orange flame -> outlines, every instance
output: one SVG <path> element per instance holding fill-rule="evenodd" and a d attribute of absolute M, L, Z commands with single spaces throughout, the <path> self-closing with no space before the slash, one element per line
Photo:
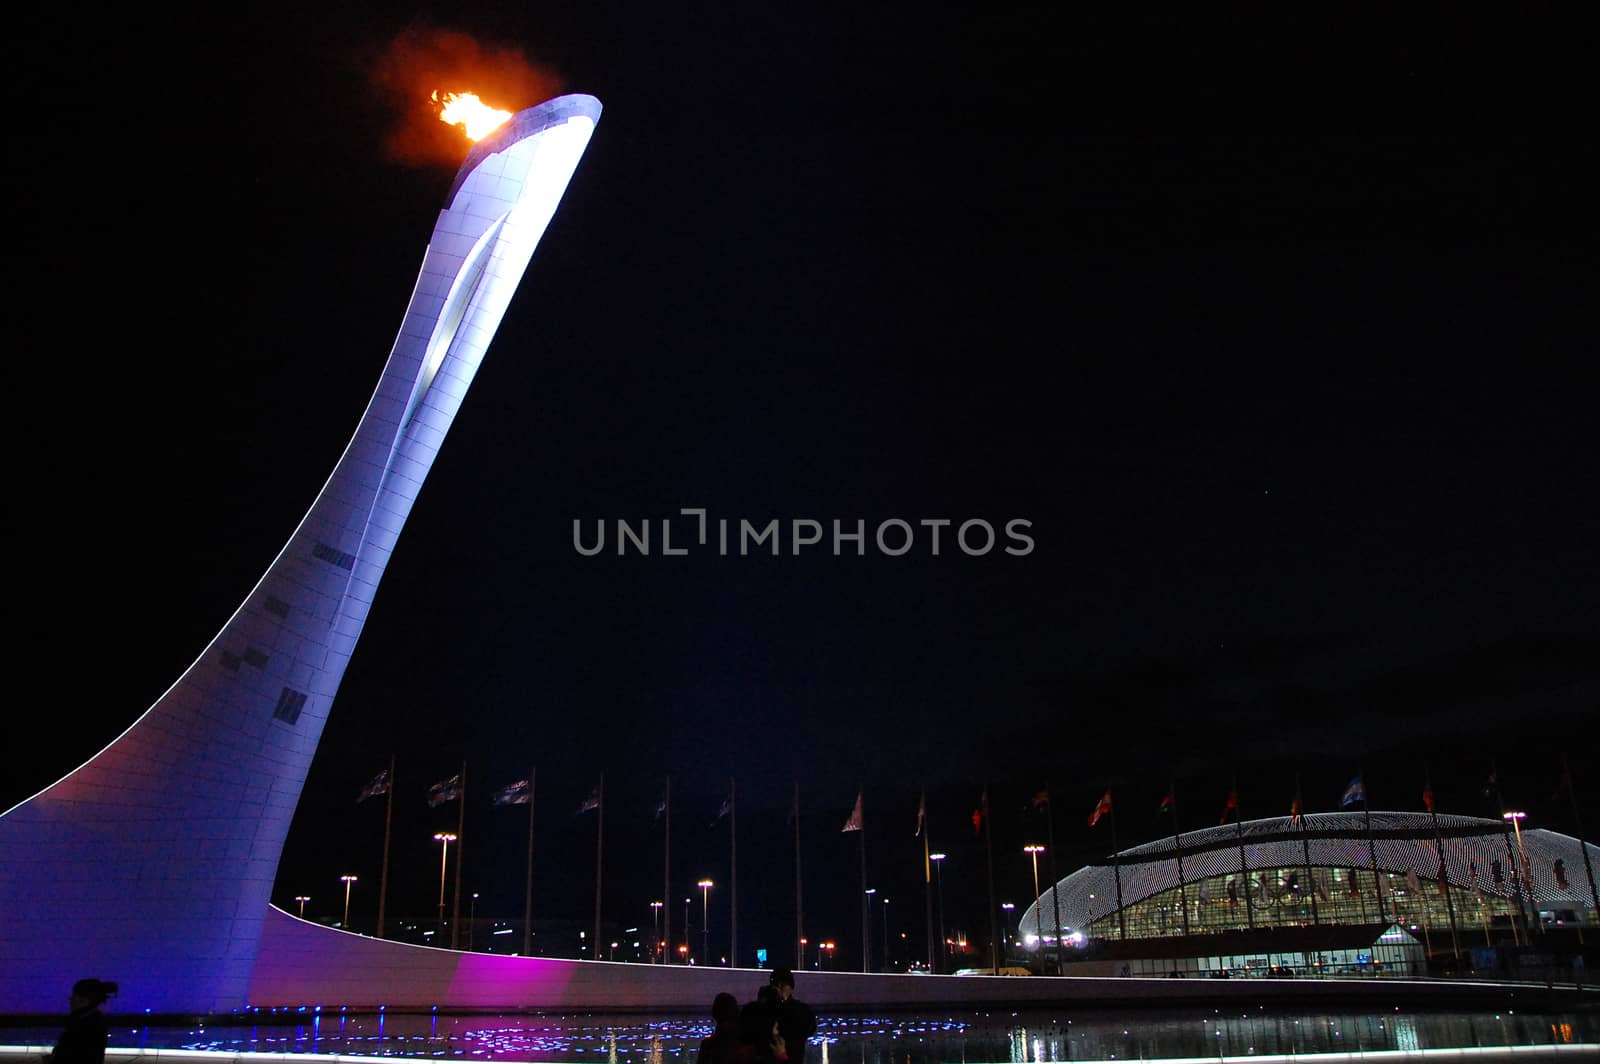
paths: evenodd
<path fill-rule="evenodd" d="M 443 106 L 439 114 L 441 121 L 461 126 L 470 140 L 479 141 L 511 117 L 511 112 L 493 108 L 483 103 L 475 93 L 442 93 L 435 91 L 431 97 L 432 101 Z"/>

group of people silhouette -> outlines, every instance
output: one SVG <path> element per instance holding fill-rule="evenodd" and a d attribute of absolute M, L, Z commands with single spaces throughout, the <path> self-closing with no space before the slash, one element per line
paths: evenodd
<path fill-rule="evenodd" d="M 741 1006 L 734 994 L 725 992 L 717 994 L 712 1003 L 711 1012 L 716 1025 L 714 1033 L 702 1040 L 695 1064 L 805 1064 L 808 1040 L 816 1029 L 815 1014 L 809 1005 L 794 996 L 794 976 L 789 968 L 777 968 L 771 973 L 768 984 L 760 987 L 754 1000 Z"/>

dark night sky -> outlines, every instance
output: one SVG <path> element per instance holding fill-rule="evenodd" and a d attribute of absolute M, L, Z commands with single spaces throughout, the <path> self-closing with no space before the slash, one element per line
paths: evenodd
<path fill-rule="evenodd" d="M 33 81 L 60 83 L 64 98 L 14 131 L 14 342 L 16 641 L 13 720 L 32 719 L 43 744 L 12 761 L 0 807 L 35 792 L 113 738 L 191 662 L 268 565 L 334 464 L 382 366 L 455 166 L 390 161 L 396 102 L 374 78 L 394 40 L 452 30 L 540 65 L 556 89 L 596 94 L 605 116 L 418 501 L 334 707 L 279 870 L 279 902 L 306 892 L 334 916 L 341 872 L 376 886 L 382 809 L 352 798 L 394 751 L 401 767 L 391 912 L 429 914 L 437 884 L 432 831 L 454 824 L 453 806 L 429 811 L 421 792 L 466 759 L 473 784 L 466 888 L 483 892 L 479 915 L 521 915 L 524 820 L 488 806 L 487 790 L 539 766 L 539 914 L 585 922 L 592 916 L 593 821 L 571 813 L 602 770 L 607 782 L 606 911 L 631 927 L 661 892 L 660 832 L 649 818 L 665 772 L 675 775 L 675 904 L 703 874 L 725 883 L 727 832 L 707 829 L 730 776 L 739 783 L 741 945 L 779 947 L 792 934 L 788 793 L 803 788 L 808 924 L 856 956 L 858 851 L 839 828 L 864 783 L 870 878 L 922 926 L 914 809 L 925 782 L 953 923 L 982 926 L 983 850 L 966 821 L 986 780 L 993 798 L 998 893 L 1027 903 L 1026 798 L 1051 781 L 1062 874 L 1110 844 L 1082 826 L 1101 789 L 1116 785 L 1124 844 L 1149 840 L 1169 776 L 1195 828 L 1209 824 L 1236 775 L 1246 817 L 1284 814 L 1299 772 L 1310 809 L 1328 808 L 1363 764 L 1376 807 L 1418 809 L 1425 762 L 1444 810 L 1480 815 L 1489 760 L 1536 825 L 1574 830 L 1554 781 L 1569 751 L 1592 834 L 1600 781 L 1580 740 L 1600 701 L 1591 192 L 1576 30 L 1552 13 L 1289 15 L 1264 9 L 1036 24 L 1024 13 L 606 12 L 597 5 L 465 5 L 441 14 L 392 5 L 297 9 L 180 27 L 144 22 L 23 26 Z M 730 519 L 1030 519 L 1032 555 L 882 557 L 579 557 L 572 521 L 661 519 L 693 505 Z"/>

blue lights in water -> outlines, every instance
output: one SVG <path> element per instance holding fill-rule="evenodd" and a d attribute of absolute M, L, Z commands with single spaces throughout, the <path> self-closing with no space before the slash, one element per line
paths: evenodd
<path fill-rule="evenodd" d="M 1600 1015 L 1430 1012 L 1292 1013 L 1256 1009 L 1227 1011 L 1209 1009 L 1180 1012 L 971 1012 L 820 1017 L 808 1061 L 821 1064 L 824 1052 L 833 1064 L 933 1064 L 952 1060 L 1038 1062 L 1156 1060 L 1181 1057 L 1240 1058 L 1265 1055 L 1549 1045 L 1553 1041 L 1600 1044 Z M 112 1047 L 159 1050 L 181 1049 L 231 1053 L 323 1054 L 497 1062 L 540 1061 L 605 1061 L 609 1064 L 675 1064 L 692 1059 L 713 1025 L 706 1016 L 454 1015 L 434 1009 L 419 1013 L 338 1011 L 339 1023 L 323 1028 L 320 1008 L 268 1010 L 284 1016 L 261 1024 L 231 1022 L 227 1014 L 201 1025 L 113 1029 Z M 51 1045 L 58 1029 L 42 1029 L 14 1042 Z M 309 1014 L 309 1023 L 290 1018 Z"/>

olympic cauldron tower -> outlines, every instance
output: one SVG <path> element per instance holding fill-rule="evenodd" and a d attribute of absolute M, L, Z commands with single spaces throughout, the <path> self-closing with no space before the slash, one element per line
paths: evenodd
<path fill-rule="evenodd" d="M 64 778 L 0 816 L 0 1013 L 59 1013 L 74 980 L 91 975 L 119 982 L 116 1012 L 195 1013 L 224 1011 L 245 1005 L 282 847 L 325 721 L 403 523 L 538 242 L 579 162 L 601 111 L 597 99 L 569 94 L 518 113 L 473 148 L 457 174 L 428 245 L 415 289 L 381 378 L 351 441 L 306 516 L 247 599 L 177 682 L 115 741 Z"/>

